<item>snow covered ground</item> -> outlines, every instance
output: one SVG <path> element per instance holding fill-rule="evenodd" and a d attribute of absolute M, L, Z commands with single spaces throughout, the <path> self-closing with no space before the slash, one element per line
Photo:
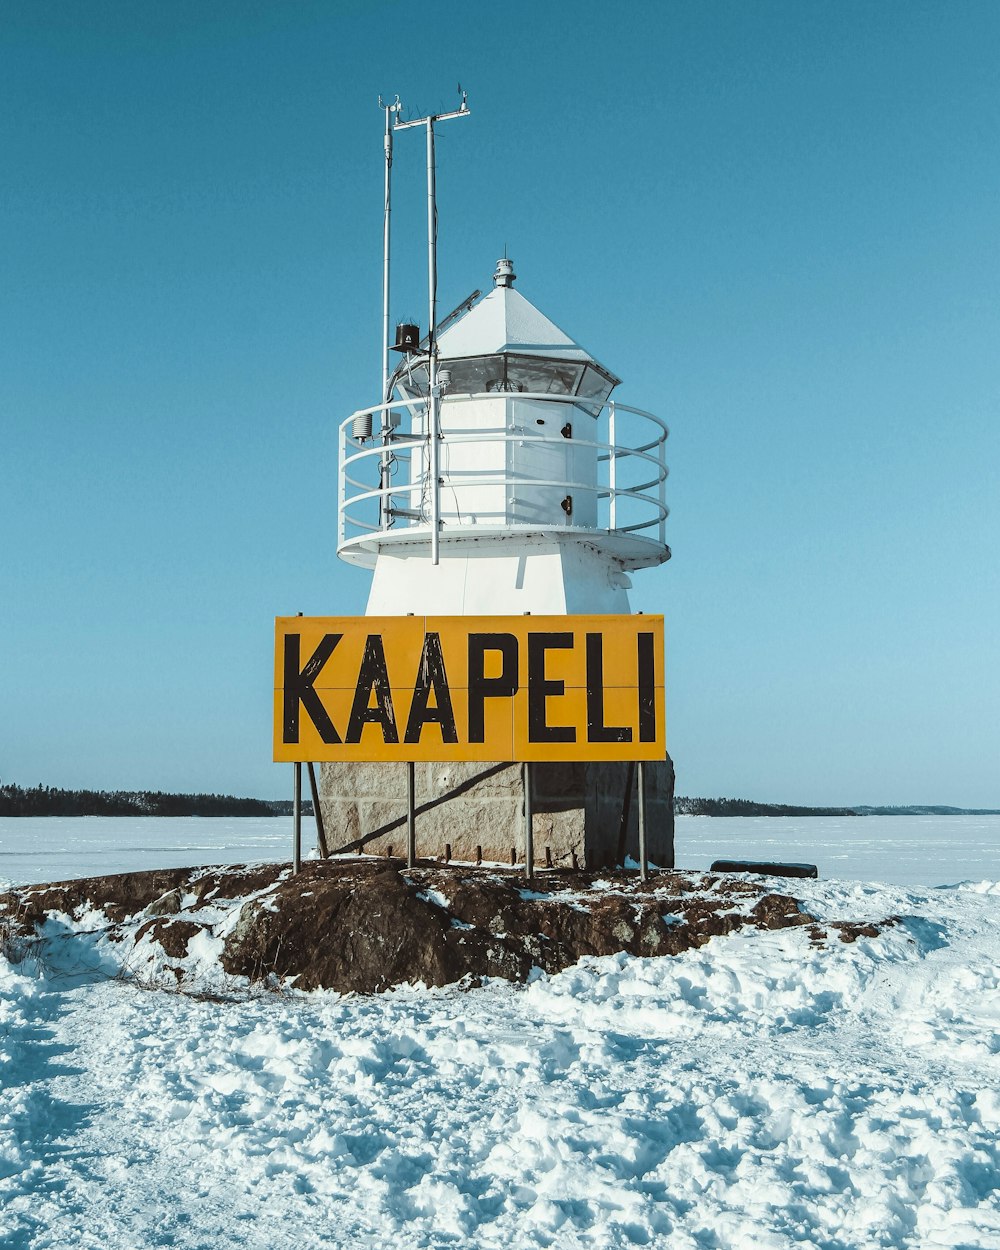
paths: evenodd
<path fill-rule="evenodd" d="M 330 1247 L 667 1247 L 671 1250 L 1000 1249 L 1000 887 L 973 871 L 968 884 L 937 888 L 830 880 L 787 883 L 819 919 L 872 921 L 896 914 L 902 921 L 874 938 L 814 946 L 806 929 L 740 932 L 674 958 L 603 957 L 520 987 L 500 982 L 472 992 L 407 988 L 373 998 L 291 993 L 216 1003 L 152 991 L 90 971 L 0 964 L 0 1246 L 102 1250 Z M 715 843 L 693 865 L 734 848 Z M 778 855 L 763 841 L 743 855 Z"/>
<path fill-rule="evenodd" d="M 731 857 L 817 862 L 821 877 L 885 881 L 901 885 L 937 885 L 987 877 L 1000 880 L 1000 816 L 809 818 L 684 817 L 676 819 L 676 861 L 682 868 L 705 869 L 714 858 Z M 0 883 L 45 881 L 161 867 L 291 859 L 291 818 L 27 818 L 0 818 Z M 311 818 L 304 819 L 304 845 L 309 847 L 314 836 Z"/>
<path fill-rule="evenodd" d="M 940 885 L 985 878 L 1000 880 L 1000 816 L 956 816 L 780 817 L 678 817 L 676 823 L 676 854 L 680 866 L 707 867 L 714 858 L 735 857 L 792 861 L 803 860 L 817 864 L 821 877 L 868 881 L 877 880 L 902 885 Z"/>

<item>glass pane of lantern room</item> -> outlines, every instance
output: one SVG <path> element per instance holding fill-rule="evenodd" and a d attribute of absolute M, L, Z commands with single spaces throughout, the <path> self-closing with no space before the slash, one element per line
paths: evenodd
<path fill-rule="evenodd" d="M 413 365 L 408 361 L 401 374 L 396 381 L 396 389 L 407 399 L 414 399 L 425 397 L 428 392 L 428 380 L 426 364 Z"/>
<path fill-rule="evenodd" d="M 598 416 L 601 408 L 610 395 L 613 385 L 606 376 L 591 366 L 586 366 L 577 394 L 582 399 L 595 400 L 595 403 L 578 405 L 585 411 L 594 417 Z"/>
<path fill-rule="evenodd" d="M 573 395 L 580 381 L 582 366 L 574 362 L 512 355 L 508 358 L 507 374 L 511 390 L 519 392 Z"/>
<path fill-rule="evenodd" d="M 451 378 L 447 394 L 452 395 L 478 394 L 500 389 L 495 385 L 502 373 L 502 363 L 500 358 L 495 356 L 451 360 L 443 359 L 439 362 L 439 369 L 451 371 Z"/>

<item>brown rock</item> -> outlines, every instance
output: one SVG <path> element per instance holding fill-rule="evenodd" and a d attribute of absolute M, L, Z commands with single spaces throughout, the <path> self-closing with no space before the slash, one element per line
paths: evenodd
<path fill-rule="evenodd" d="M 768 894 L 753 907 L 752 913 L 759 928 L 776 929 L 815 923 L 815 918 L 808 913 L 801 910 L 796 900 L 785 895 Z"/>
<path fill-rule="evenodd" d="M 161 946 L 166 954 L 172 958 L 183 959 L 188 955 L 188 944 L 191 938 L 205 930 L 205 926 L 191 921 L 156 918 L 147 921 L 137 931 L 135 936 L 137 942 L 147 935 Z"/>

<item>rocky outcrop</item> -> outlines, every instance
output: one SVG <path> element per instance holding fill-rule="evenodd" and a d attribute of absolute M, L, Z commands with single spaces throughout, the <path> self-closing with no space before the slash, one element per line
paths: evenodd
<path fill-rule="evenodd" d="M 558 870 L 539 874 L 531 881 L 513 872 L 427 864 L 408 871 L 397 861 L 364 860 L 309 861 L 295 877 L 285 864 L 135 873 L 23 888 L 0 896 L 0 921 L 23 936 L 49 934 L 55 922 L 62 943 L 98 933 L 122 952 L 121 964 L 132 969 L 148 964 L 182 984 L 195 978 L 194 952 L 209 950 L 227 976 L 244 985 L 258 983 L 370 993 L 404 983 L 475 985 L 492 976 L 523 982 L 534 967 L 554 974 L 585 956 L 624 952 L 645 957 L 675 955 L 742 928 L 775 929 L 806 925 L 815 941 L 828 932 L 791 895 L 769 892 L 766 882 L 734 876 L 660 872 L 644 883 L 633 873 L 599 874 Z M 844 941 L 854 940 L 845 924 L 828 926 Z M 874 922 L 859 933 L 879 932 Z"/>

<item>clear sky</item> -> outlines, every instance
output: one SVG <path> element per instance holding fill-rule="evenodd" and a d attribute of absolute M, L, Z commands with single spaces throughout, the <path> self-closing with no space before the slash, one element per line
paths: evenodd
<path fill-rule="evenodd" d="M 377 95 L 398 92 L 412 115 L 455 106 L 457 81 L 468 89 L 472 118 L 440 127 L 441 310 L 486 283 L 506 244 L 524 294 L 625 380 L 618 396 L 671 422 L 669 565 L 636 575 L 633 607 L 666 614 L 669 740 L 681 792 L 794 802 L 1000 805 L 1000 4 L 989 2 L 539 3 L 60 3 L 6 0 L 0 5 L 0 779 L 27 784 L 224 791 L 278 797 L 291 793 L 290 769 L 270 763 L 273 616 L 363 612 L 369 577 L 335 558 L 335 424 L 379 397 L 382 131 Z M 395 172 L 396 314 L 424 322 L 424 149 L 418 132 L 399 136 Z"/>

